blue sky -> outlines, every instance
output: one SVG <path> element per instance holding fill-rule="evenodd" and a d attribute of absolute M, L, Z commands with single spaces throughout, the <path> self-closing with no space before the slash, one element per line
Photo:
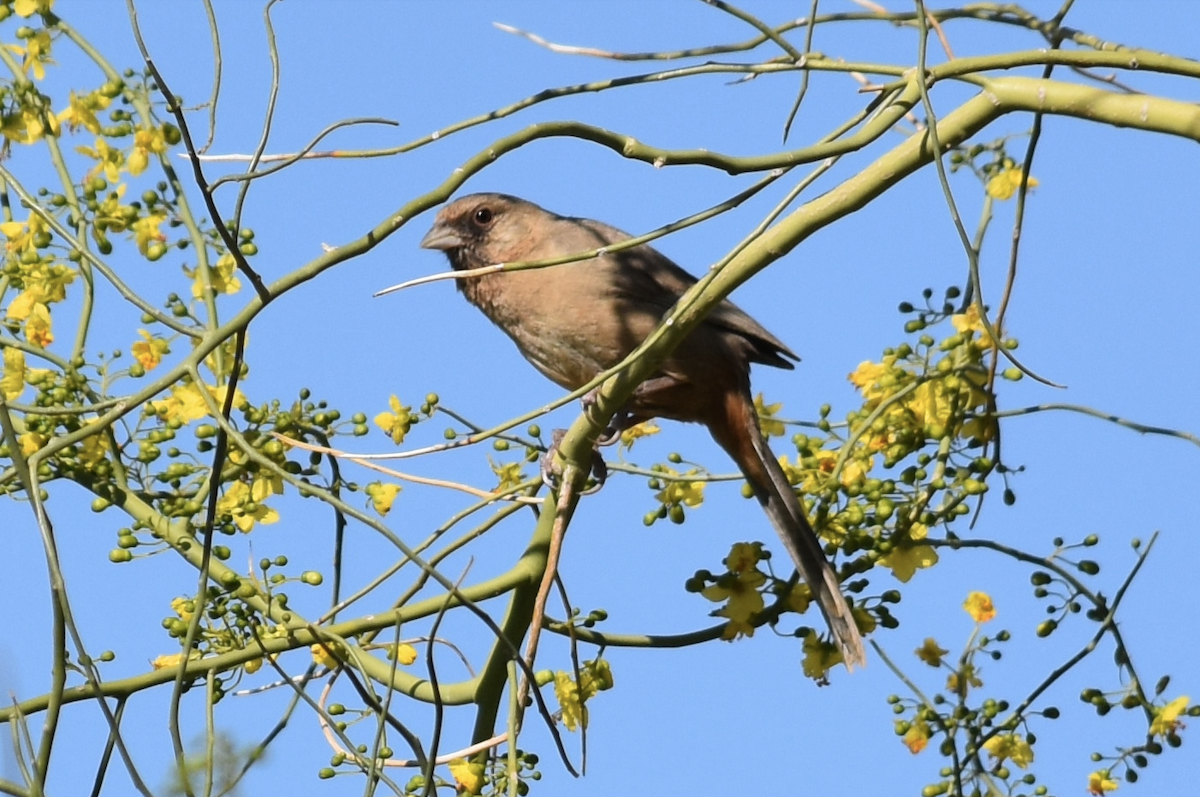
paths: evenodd
<path fill-rule="evenodd" d="M 1195 297 L 1200 290 L 1196 143 L 1050 117 L 1040 145 L 1009 326 L 1026 364 L 1067 388 L 1004 383 L 1001 408 L 1065 401 L 1156 426 L 1198 432 Z M 617 688 L 596 698 L 588 739 L 588 775 L 578 782 L 562 771 L 545 731 L 532 722 L 523 745 L 542 754 L 540 794 L 674 793 L 699 782 L 721 790 L 839 794 L 914 792 L 937 778 L 936 750 L 912 757 L 894 735 L 887 695 L 908 693 L 881 661 L 819 689 L 801 675 L 799 644 L 763 631 L 752 640 L 667 651 L 609 650 Z M 626 51 L 662 50 L 749 38 L 748 26 L 699 2 L 358 2 L 339 5 L 291 0 L 273 11 L 284 77 L 269 152 L 292 152 L 332 122 L 361 116 L 394 119 L 398 127 L 360 126 L 336 132 L 321 149 L 394 146 L 548 88 L 657 68 L 556 54 L 492 27 L 501 21 L 559 42 Z M 348 415 L 383 411 L 392 393 L 413 404 L 431 390 L 462 415 L 489 426 L 549 402 L 561 395 L 444 282 L 372 300 L 378 288 L 444 269 L 443 257 L 416 247 L 432 217 L 415 219 L 379 247 L 273 303 L 251 327 L 247 393 L 256 401 L 292 398 L 302 386 Z M 1200 553 L 1194 509 L 1200 452 L 1182 440 L 1143 435 L 1082 415 L 1045 413 L 1008 421 L 1003 440 L 1019 501 L 1007 508 L 993 494 L 971 534 L 1045 553 L 1052 538 L 1100 534 L 1101 590 L 1111 595 L 1134 560 L 1128 539 L 1161 534 L 1125 603 L 1123 631 L 1145 678 L 1174 674 L 1168 694 L 1200 696 L 1200 627 L 1184 580 Z M 373 227 L 496 138 L 539 121 L 577 118 L 664 147 L 701 147 L 738 154 L 775 151 L 798 79 L 787 75 L 731 85 L 725 75 L 549 102 L 395 158 L 307 162 L 260 183 L 250 195 L 244 222 L 255 230 L 260 273 L 275 279 Z M 845 374 L 904 339 L 898 303 L 963 281 L 967 265 L 932 169 L 925 169 L 862 211 L 817 234 L 737 292 L 735 300 L 804 358 L 794 373 L 760 368 L 754 383 L 791 418 L 811 419 L 826 401 L 840 417 L 856 400 Z M 643 479 L 624 477 L 584 504 L 569 534 L 561 572 L 576 606 L 607 609 L 609 631 L 672 634 L 706 626 L 711 605 L 681 587 L 697 568 L 715 568 L 733 541 L 773 537 L 762 514 L 731 487 L 710 487 L 706 505 L 681 526 L 640 522 L 654 500 Z M 506 156 L 470 180 L 465 189 L 513 192 L 563 214 L 596 217 L 635 234 L 716 204 L 752 182 L 693 167 L 653 169 L 585 142 L 551 138 Z M 900 628 L 874 637 L 925 690 L 938 690 L 945 679 L 910 655 L 927 635 L 956 652 L 973 630 L 960 605 L 970 589 L 991 592 L 1014 642 L 982 675 L 991 694 L 1019 698 L 1085 641 L 1093 627 L 1079 619 L 1044 642 L 1032 633 L 1041 616 L 1024 568 L 990 555 L 946 553 L 940 566 L 905 585 Z M 165 556 L 114 567 L 106 560 L 123 520 L 115 511 L 93 516 L 82 490 L 56 484 L 50 490 L 74 603 L 91 649 L 118 652 L 105 677 L 134 676 L 173 644 L 159 626 L 172 598 L 195 585 L 190 568 Z M 10 571 L 0 592 L 13 608 L 0 622 L 0 666 L 5 688 L 25 697 L 44 691 L 49 664 L 47 591 L 40 545 L 26 506 L 7 502 L 0 507 Z M 1110 650 L 1101 652 L 1045 695 L 1063 718 L 1039 724 L 1036 772 L 1055 794 L 1083 793 L 1092 753 L 1139 741 L 1136 718 L 1119 710 L 1101 720 L 1077 698 L 1082 687 L 1116 688 Z M 270 78 L 259 4 L 219 2 L 225 80 L 212 153 L 249 152 L 258 138 Z M 1079 0 L 1067 23 L 1113 42 L 1200 58 L 1200 6 L 1183 0 L 1136 4 Z M 193 104 L 208 95 L 213 66 L 200 5 L 146 3 L 139 11 L 147 44 L 172 89 Z M 330 754 L 312 718 L 301 711 L 245 783 L 244 792 L 362 793 L 361 779 L 316 780 Z M 286 551 L 296 569 L 326 569 L 332 523 L 314 504 L 281 502 L 282 522 L 235 541 L 234 563 Z M 721 257 L 782 197 L 783 186 L 725 216 L 660 241 L 659 248 L 696 274 Z M 51 794 L 77 793 L 91 781 L 105 732 L 94 706 L 70 708 L 51 776 Z M 916 34 L 880 24 L 819 28 L 813 48 L 849 60 L 913 64 Z M 134 699 L 124 727 L 144 777 L 156 787 L 168 771 L 167 690 Z M 817 74 L 791 135 L 793 147 L 817 139 L 864 102 L 845 74 Z M 117 4 L 60 1 L 57 10 L 121 66 L 138 64 L 126 16 Z M 722 473 L 733 469 L 701 430 L 664 423 L 664 434 L 638 445 L 630 458 L 646 466 L 675 450 Z M 407 488 L 389 520 L 397 534 L 421 537 L 464 504 L 445 492 Z M 287 694 L 224 700 L 218 709 L 240 744 L 258 740 L 276 723 Z M 962 21 L 945 26 L 958 55 L 1041 47 L 1034 34 Z M 1180 794 L 1193 783 L 1193 739 L 1155 761 L 1129 793 Z M 523 548 L 529 525 L 511 521 L 474 548 L 473 579 L 505 568 Z M 492 484 L 484 451 L 474 450 L 404 464 L 420 474 Z M 175 263 L 128 259 L 122 274 L 154 299 L 189 286 Z M 1013 203 L 1001 204 L 981 266 L 990 296 L 1003 287 Z M 392 552 L 362 529 L 351 529 L 347 557 L 352 578 L 369 579 Z M 129 347 L 139 315 L 114 304 L 98 316 L 97 347 Z M 1197 84 L 1138 72 L 1123 78 L 1138 88 L 1195 103 Z M 951 178 L 969 230 L 980 212 L 979 185 L 965 174 Z M 772 25 L 806 12 L 808 3 L 744 2 Z M 826 192 L 884 150 L 845 160 L 816 187 Z M 453 620 L 442 631 L 480 651 L 478 626 Z M 542 666 L 567 668 L 567 647 L 553 638 L 544 645 Z M 450 717 L 444 749 L 468 740 L 470 717 Z M 293 604 L 314 616 L 328 595 L 293 588 Z M 942 114 L 971 92 L 940 85 L 933 96 Z M 40 162 L 18 149 L 8 168 L 35 176 Z M 418 426 L 412 445 L 437 443 L 443 423 Z M 1026 130 L 1028 120 L 1007 118 L 982 136 Z M 542 421 L 543 429 L 571 423 L 573 405 Z M 186 702 L 187 727 L 202 729 L 202 706 Z M 132 793 L 116 766 L 107 794 Z M 429 714 L 415 710 L 404 717 L 425 733 Z M 1057 3 L 1031 2 L 1032 12 L 1050 16 Z M 881 571 L 872 589 L 900 587 Z M 852 3 L 825 2 L 822 11 L 854 10 Z M 355 450 L 384 448 L 377 434 Z M 79 65 L 63 53 L 61 73 Z M 301 669 L 304 652 L 284 661 Z"/>

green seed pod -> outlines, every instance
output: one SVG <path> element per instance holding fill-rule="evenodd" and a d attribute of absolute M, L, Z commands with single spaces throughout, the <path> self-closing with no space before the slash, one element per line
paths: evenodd
<path fill-rule="evenodd" d="M 1055 631 L 1057 627 L 1057 620 L 1049 619 L 1037 625 L 1036 635 L 1041 638 L 1047 637 Z"/>

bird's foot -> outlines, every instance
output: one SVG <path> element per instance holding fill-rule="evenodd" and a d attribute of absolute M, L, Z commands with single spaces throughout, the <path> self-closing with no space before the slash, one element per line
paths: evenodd
<path fill-rule="evenodd" d="M 599 448 L 610 446 L 618 442 L 623 431 L 637 424 L 637 420 L 626 410 L 622 409 L 615 414 L 604 431 L 598 438 L 596 444 Z M 594 388 L 583 396 L 580 400 L 585 412 L 597 404 L 598 394 L 598 388 Z"/>
<path fill-rule="evenodd" d="M 566 429 L 555 429 L 552 433 L 551 444 L 546 454 L 542 459 L 540 464 L 543 482 L 549 488 L 554 489 L 556 480 L 562 475 L 562 470 L 557 461 L 558 450 L 561 442 L 566 433 Z M 608 472 L 607 465 L 597 449 L 593 449 L 589 472 L 595 481 L 593 485 L 582 491 L 580 495 L 587 495 L 600 491 L 607 479 Z M 615 436 L 619 438 L 619 431 Z"/>

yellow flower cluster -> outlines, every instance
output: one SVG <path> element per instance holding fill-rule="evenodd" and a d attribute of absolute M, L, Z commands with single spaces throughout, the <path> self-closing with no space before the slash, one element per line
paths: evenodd
<path fill-rule="evenodd" d="M 24 222 L 11 221 L 0 223 L 0 230 L 6 238 L 5 255 L 12 283 L 22 289 L 12 300 L 6 309 L 7 320 L 22 324 L 25 337 L 31 344 L 44 348 L 54 341 L 49 305 L 65 300 L 67 287 L 77 276 L 75 270 L 41 253 L 50 241 L 50 229 L 41 215 L 34 213 Z"/>
<path fill-rule="evenodd" d="M 411 406 L 403 406 L 398 398 L 393 394 L 388 401 L 392 412 L 379 413 L 373 421 L 389 436 L 396 445 L 401 444 L 413 424 L 413 417 L 411 413 Z"/>
<path fill-rule="evenodd" d="M 570 674 L 562 671 L 555 673 L 554 690 L 562 711 L 562 721 L 569 731 L 574 731 L 579 727 L 586 727 L 588 718 L 587 701 L 600 691 L 612 688 L 614 683 L 609 663 L 602 659 L 583 661 L 578 684 Z"/>
<path fill-rule="evenodd" d="M 766 575 L 759 570 L 756 564 L 764 558 L 761 543 L 750 543 L 740 542 L 734 544 L 724 561 L 729 572 L 718 578 L 716 583 L 702 590 L 702 596 L 713 602 L 725 602 L 724 606 L 715 611 L 713 615 L 728 618 L 722 633 L 722 640 L 731 641 L 742 636 L 754 636 L 753 620 L 764 608 L 764 600 L 760 590 L 767 581 Z"/>
<path fill-rule="evenodd" d="M 655 497 L 661 504 L 668 506 L 684 505 L 690 507 L 696 507 L 703 503 L 705 482 L 699 481 L 688 481 L 678 478 L 682 476 L 689 476 L 699 472 L 693 469 L 684 474 L 680 474 L 677 470 L 667 467 L 662 467 L 661 472 L 670 479 L 665 481 L 663 489 L 658 492 Z"/>

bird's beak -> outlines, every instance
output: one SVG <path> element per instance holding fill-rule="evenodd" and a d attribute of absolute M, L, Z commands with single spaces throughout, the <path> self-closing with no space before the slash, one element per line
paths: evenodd
<path fill-rule="evenodd" d="M 452 229 L 442 224 L 435 224 L 423 238 L 418 245 L 422 248 L 446 251 L 464 246 L 464 240 Z"/>

